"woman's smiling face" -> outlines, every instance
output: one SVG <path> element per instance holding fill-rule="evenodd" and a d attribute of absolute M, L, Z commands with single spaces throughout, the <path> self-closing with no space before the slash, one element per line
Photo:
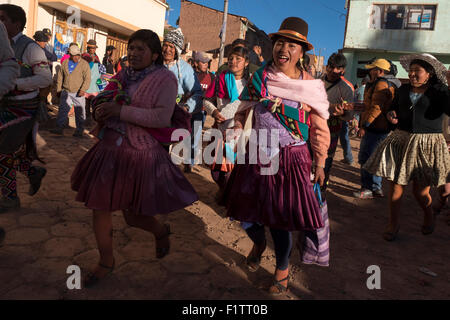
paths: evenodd
<path fill-rule="evenodd" d="M 410 80 L 411 85 L 415 87 L 419 87 L 427 83 L 430 77 L 430 73 L 429 73 L 421 66 L 417 64 L 412 64 L 410 67 L 408 75 Z"/>
<path fill-rule="evenodd" d="M 228 63 L 229 69 L 233 74 L 238 75 L 242 75 L 247 65 L 248 67 L 248 62 L 245 58 L 240 56 L 236 54 L 232 54 L 229 56 Z"/>
<path fill-rule="evenodd" d="M 282 37 L 277 39 L 273 47 L 273 59 L 274 63 L 282 72 L 286 73 L 290 73 L 294 71 L 296 67 L 297 62 L 303 57 L 303 49 L 301 45 L 293 40 L 288 38 Z"/>

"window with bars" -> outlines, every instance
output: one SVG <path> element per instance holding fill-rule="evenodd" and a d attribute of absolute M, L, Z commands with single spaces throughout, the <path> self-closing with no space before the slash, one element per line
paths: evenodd
<path fill-rule="evenodd" d="M 424 30 L 434 30 L 436 17 L 437 5 L 409 5 L 387 4 L 373 4 L 369 19 L 369 27 L 372 29 L 389 29 Z"/>

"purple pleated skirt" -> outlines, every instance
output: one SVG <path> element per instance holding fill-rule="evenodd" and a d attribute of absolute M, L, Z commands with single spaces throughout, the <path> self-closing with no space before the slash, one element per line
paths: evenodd
<path fill-rule="evenodd" d="M 228 216 L 239 221 L 257 223 L 276 229 L 291 231 L 302 230 L 315 230 L 324 226 L 321 216 L 319 205 L 313 190 L 313 186 L 310 180 L 311 164 L 311 157 L 306 144 L 299 146 L 290 146 L 281 148 L 279 156 L 279 170 L 273 175 L 260 175 L 262 164 L 239 164 L 234 167 L 223 195 L 222 203 L 226 205 Z"/>
<path fill-rule="evenodd" d="M 85 203 L 86 207 L 95 210 L 107 211 L 128 210 L 133 213 L 151 216 L 158 214 L 166 214 L 185 207 L 198 200 L 196 192 L 180 170 L 173 164 L 167 151 L 157 142 L 146 150 L 138 150 L 132 147 L 127 139 L 114 130 L 106 129 L 103 139 L 93 146 L 78 163 L 71 177 L 72 190 L 77 191 L 76 200 Z"/>

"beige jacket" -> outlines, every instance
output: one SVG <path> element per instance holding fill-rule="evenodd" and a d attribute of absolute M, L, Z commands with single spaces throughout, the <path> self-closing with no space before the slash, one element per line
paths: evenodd
<path fill-rule="evenodd" d="M 57 92 L 62 92 L 60 91 L 65 90 L 71 93 L 77 93 L 79 90 L 86 91 L 89 89 L 91 78 L 91 73 L 89 64 L 85 60 L 81 59 L 71 74 L 69 72 L 68 64 L 70 59 L 66 59 L 62 64 L 57 76 Z"/>

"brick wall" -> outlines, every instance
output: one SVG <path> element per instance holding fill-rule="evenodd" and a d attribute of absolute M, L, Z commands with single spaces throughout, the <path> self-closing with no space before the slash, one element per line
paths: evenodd
<path fill-rule="evenodd" d="M 199 51 L 208 51 L 219 50 L 220 46 L 220 40 L 219 35 L 222 25 L 223 13 L 191 2 L 182 0 L 181 3 L 179 25 L 185 37 L 185 41 L 190 43 L 190 50 Z M 241 17 L 229 14 L 227 18 L 226 44 L 231 44 L 232 41 L 241 36 Z"/>

